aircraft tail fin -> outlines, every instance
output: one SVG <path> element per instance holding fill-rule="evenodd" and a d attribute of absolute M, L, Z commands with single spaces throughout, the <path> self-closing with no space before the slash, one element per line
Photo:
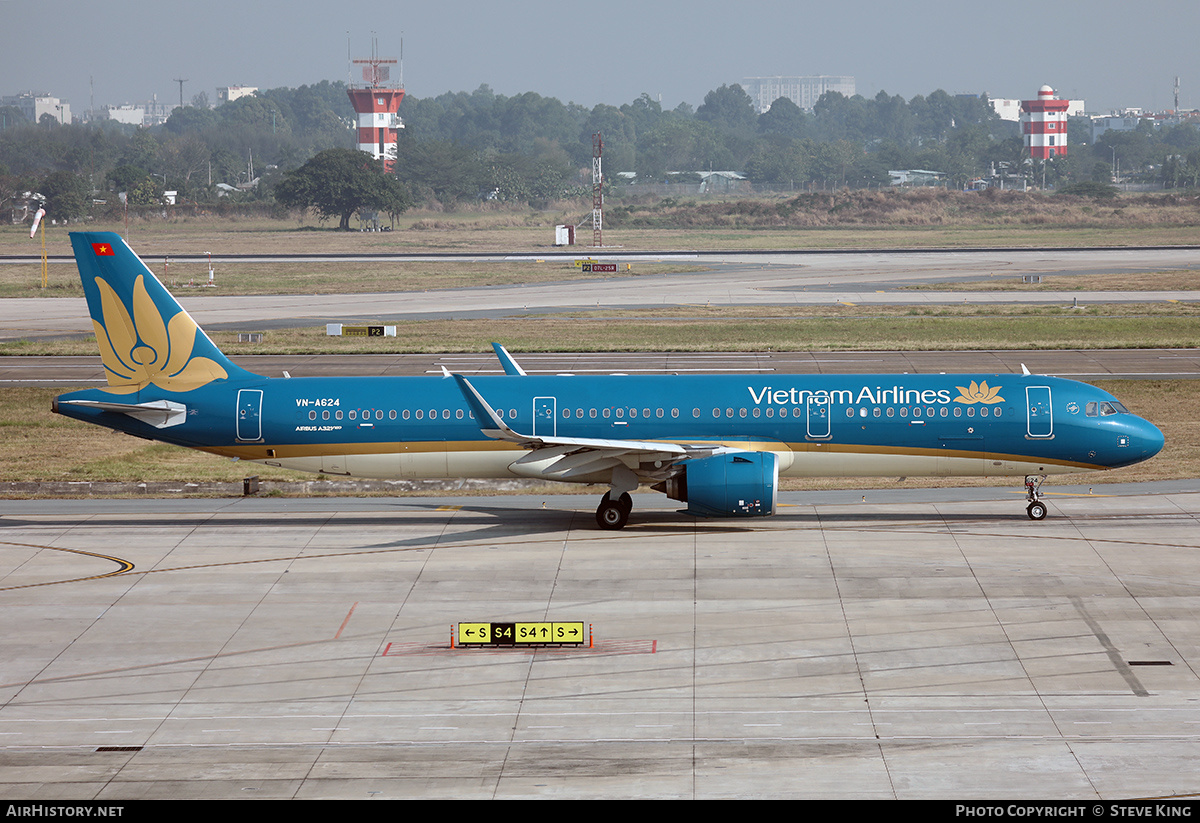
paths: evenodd
<path fill-rule="evenodd" d="M 223 354 L 118 234 L 109 232 L 71 232 L 71 240 L 110 389 L 116 393 L 132 393 L 152 384 L 171 392 L 187 392 L 216 380 L 253 377 Z"/>

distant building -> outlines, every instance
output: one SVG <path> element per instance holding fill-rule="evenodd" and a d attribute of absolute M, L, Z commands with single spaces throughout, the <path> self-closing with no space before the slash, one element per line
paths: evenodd
<path fill-rule="evenodd" d="M 0 98 L 0 106 L 11 106 L 20 110 L 23 116 L 32 123 L 38 123 L 43 115 L 49 114 L 61 123 L 66 124 L 71 122 L 70 104 L 66 101 L 46 94 L 34 94 L 30 91 L 22 94 Z"/>
<path fill-rule="evenodd" d="M 390 80 L 390 67 L 398 61 L 392 59 L 374 57 L 353 61 L 362 66 L 363 84 L 353 86 L 347 90 L 352 106 L 357 114 L 357 148 L 382 161 L 383 169 L 389 174 L 393 172 L 398 154 L 398 132 L 405 127 L 397 112 L 406 92 L 401 83 Z"/>
<path fill-rule="evenodd" d="M 234 101 L 242 97 L 254 95 L 258 91 L 258 87 L 238 86 L 216 88 L 218 105 L 225 103 Z"/>
<path fill-rule="evenodd" d="M 1043 85 L 1039 90 L 1037 99 L 1021 101 L 1021 124 L 1025 147 L 1032 159 L 1047 159 L 1067 156 L 1067 110 L 1070 101 L 1056 99 L 1052 88 L 1048 85 Z"/>
<path fill-rule="evenodd" d="M 830 91 L 838 92 L 847 97 L 853 97 L 856 93 L 854 76 L 821 76 L 782 76 L 745 78 L 742 84 L 744 89 L 754 102 L 756 110 L 761 114 L 770 109 L 772 103 L 781 97 L 786 97 L 802 109 L 811 111 L 822 95 Z"/>
<path fill-rule="evenodd" d="M 1020 122 L 1021 105 L 1023 101 L 1018 99 L 996 98 L 989 97 L 989 103 L 1003 121 Z M 1066 112 L 1069 117 L 1085 116 L 1086 104 L 1084 100 L 1069 100 Z"/>
<path fill-rule="evenodd" d="M 143 106 L 127 104 L 118 106 L 105 106 L 102 110 L 102 117 L 124 124 L 140 126 L 145 122 L 145 110 Z"/>
<path fill-rule="evenodd" d="M 943 185 L 947 173 L 938 171 L 915 169 L 907 170 L 888 170 L 890 184 L 894 186 L 938 186 Z"/>

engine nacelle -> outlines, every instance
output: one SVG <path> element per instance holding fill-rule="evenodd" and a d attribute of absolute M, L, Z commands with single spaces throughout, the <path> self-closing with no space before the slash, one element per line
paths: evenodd
<path fill-rule="evenodd" d="M 720 517 L 743 517 L 766 516 L 775 514 L 778 485 L 778 463 L 776 455 L 770 452 L 736 452 L 688 461 L 684 464 L 684 472 L 668 481 L 659 488 L 671 498 L 688 503 L 687 512 L 697 516 Z"/>

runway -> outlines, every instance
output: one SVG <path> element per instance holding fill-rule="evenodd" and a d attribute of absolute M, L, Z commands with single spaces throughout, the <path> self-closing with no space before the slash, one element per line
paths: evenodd
<path fill-rule="evenodd" d="M 757 521 L 707 521 L 679 515 L 659 495 L 637 495 L 632 525 L 617 534 L 594 529 L 592 497 L 412 499 L 0 501 L 0 596 L 7 628 L 0 640 L 0 796 L 37 800 L 169 798 L 815 798 L 1110 799 L 1195 796 L 1194 754 L 1200 729 L 1196 611 L 1200 601 L 1200 482 L 1103 487 L 1103 494 L 1049 494 L 1050 518 L 1029 522 L 1018 488 L 791 493 L 778 516 Z M 459 621 L 583 620 L 593 632 L 592 648 L 532 650 L 450 649 L 450 628 Z"/>
<path fill-rule="evenodd" d="M 656 352 L 634 353 L 518 353 L 519 361 L 529 374 L 643 374 L 736 373 L 740 374 L 1019 373 L 1022 363 L 1035 373 L 1087 381 L 1109 379 L 1152 379 L 1175 380 L 1200 378 L 1200 349 L 1102 349 L 1094 350 L 1028 350 L 930 352 L 774 352 L 720 353 Z M 258 375 L 281 376 L 285 371 L 293 377 L 322 376 L 403 376 L 442 374 L 442 368 L 469 376 L 503 373 L 493 352 L 479 353 L 344 355 L 281 355 L 231 356 L 237 364 Z M 105 384 L 105 376 L 98 356 L 59 356 L 0 357 L 0 386 L 82 387 Z"/>
<path fill-rule="evenodd" d="M 385 294 L 234 296 L 179 293 L 180 302 L 204 329 L 262 330 L 271 328 L 369 320 L 386 324 L 416 319 L 504 316 L 581 310 L 700 306 L 751 306 L 855 304 L 960 305 L 967 303 L 1059 305 L 1136 302 L 1195 301 L 1200 295 L 1196 291 L 1060 292 L 1020 291 L 974 292 L 913 291 L 900 288 L 934 282 L 1003 278 L 1018 282 L 1024 274 L 1136 273 L 1200 267 L 1200 252 L 1191 248 L 1172 249 L 1008 250 L 828 252 L 706 255 L 703 262 L 708 271 L 443 290 L 432 277 L 428 290 Z M 10 298 L 0 301 L 0 341 L 92 333 L 92 327 L 83 298 Z M 336 278 L 336 262 L 312 264 Z M 543 265 L 533 257 L 521 257 L 532 267 Z M 622 259 L 615 253 L 596 257 Z"/>

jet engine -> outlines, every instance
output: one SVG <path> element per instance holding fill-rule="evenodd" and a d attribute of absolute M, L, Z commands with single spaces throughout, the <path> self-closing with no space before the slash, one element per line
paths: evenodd
<path fill-rule="evenodd" d="M 776 455 L 770 452 L 735 452 L 710 456 L 685 462 L 681 473 L 653 487 L 666 493 L 668 497 L 688 504 L 687 512 L 697 516 L 720 517 L 744 517 L 767 516 L 775 513 L 778 487 L 778 463 Z"/>

